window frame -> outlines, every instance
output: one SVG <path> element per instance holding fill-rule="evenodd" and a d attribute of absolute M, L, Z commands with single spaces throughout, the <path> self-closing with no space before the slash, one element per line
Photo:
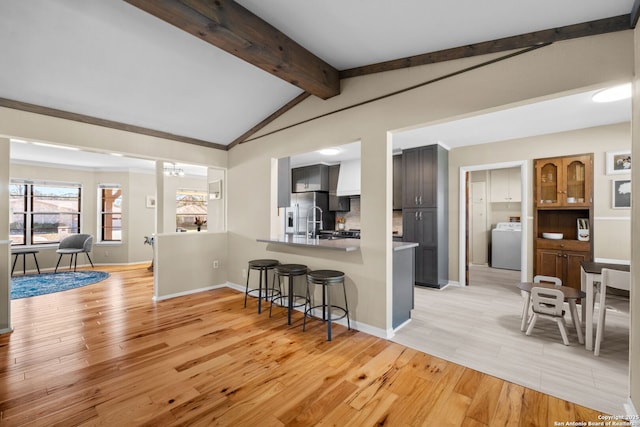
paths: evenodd
<path fill-rule="evenodd" d="M 175 214 L 176 220 L 176 231 L 195 231 L 199 228 L 205 232 L 207 229 L 209 195 L 206 189 L 182 189 L 176 189 L 175 196 L 176 210 Z M 182 204 L 180 197 L 191 195 L 203 198 L 198 202 L 191 204 L 196 205 L 204 206 L 204 213 L 186 213 L 180 214 L 178 212 Z M 199 227 L 195 224 L 195 218 L 198 217 L 205 221 L 204 224 Z M 183 218 L 191 218 L 187 221 L 180 221 L 181 216 Z"/>
<path fill-rule="evenodd" d="M 123 229 L 122 225 L 123 217 L 122 206 L 123 200 L 122 188 L 120 184 L 99 184 L 97 190 L 97 201 L 98 205 L 97 210 L 97 242 L 105 244 L 118 244 L 122 243 L 122 237 Z M 120 236 L 119 238 L 105 238 L 105 218 L 108 216 L 119 216 L 120 225 L 117 227 L 111 226 L 110 229 L 112 233 L 118 229 Z M 105 209 L 105 191 L 110 190 L 117 190 L 121 191 L 117 197 L 113 198 L 114 201 L 120 199 L 120 211 Z"/>
<path fill-rule="evenodd" d="M 81 184 L 68 182 L 56 182 L 36 180 L 10 179 L 10 186 L 23 186 L 24 211 L 11 211 L 12 220 L 16 214 L 23 216 L 23 220 L 22 243 L 14 243 L 11 232 L 9 237 L 12 242 L 12 246 L 21 247 L 25 247 L 42 246 L 46 247 L 59 244 L 61 238 L 69 234 L 81 233 L 82 227 L 82 198 L 83 188 Z M 52 216 L 55 218 L 62 215 L 71 217 L 70 226 L 66 228 L 71 233 L 60 233 L 59 224 L 57 227 L 56 233 L 57 240 L 50 240 L 42 242 L 36 242 L 39 229 L 43 231 L 44 227 L 38 226 L 47 222 L 37 222 L 38 216 L 43 217 Z M 49 194 L 38 194 L 37 188 L 51 188 L 59 191 L 65 189 L 72 189 L 77 192 L 77 196 L 67 198 L 75 204 L 77 200 L 77 210 L 68 211 L 60 210 L 39 210 L 39 205 L 47 204 L 47 201 L 56 200 L 60 200 L 61 195 Z"/>

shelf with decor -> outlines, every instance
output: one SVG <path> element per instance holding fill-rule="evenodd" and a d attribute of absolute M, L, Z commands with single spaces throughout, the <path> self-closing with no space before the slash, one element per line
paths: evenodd
<path fill-rule="evenodd" d="M 564 285 L 580 289 L 580 262 L 593 260 L 593 189 L 593 154 L 582 154 L 578 155 L 538 159 L 534 160 L 534 275 L 545 275 L 559 277 Z"/>

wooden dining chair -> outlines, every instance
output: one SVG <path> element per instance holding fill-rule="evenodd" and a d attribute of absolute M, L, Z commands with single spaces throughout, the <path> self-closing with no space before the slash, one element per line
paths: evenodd
<path fill-rule="evenodd" d="M 569 345 L 568 337 L 564 319 L 564 295 L 562 290 L 537 287 L 532 287 L 531 292 L 532 303 L 531 306 L 533 313 L 526 332 L 527 337 L 531 334 L 539 317 L 553 320 L 558 324 L 564 345 Z"/>
<path fill-rule="evenodd" d="M 556 286 L 562 286 L 562 281 L 560 278 L 551 276 L 541 275 L 535 275 L 533 279 L 534 284 L 535 283 L 552 283 Z"/>
<path fill-rule="evenodd" d="M 562 281 L 560 278 L 551 276 L 541 275 L 537 275 L 533 277 L 533 283 L 551 283 L 555 285 L 556 286 L 562 286 Z M 527 324 L 530 323 L 531 319 L 531 315 L 530 313 L 526 313 L 527 319 Z M 531 294 L 527 297 L 531 298 Z M 563 313 L 563 317 L 565 313 L 565 311 L 564 310 Z"/>
<path fill-rule="evenodd" d="M 601 274 L 602 276 L 599 291 L 599 303 L 594 350 L 594 355 L 599 356 L 602 338 L 603 338 L 606 310 L 606 301 L 607 287 L 617 289 L 630 291 L 630 272 L 603 268 Z"/>

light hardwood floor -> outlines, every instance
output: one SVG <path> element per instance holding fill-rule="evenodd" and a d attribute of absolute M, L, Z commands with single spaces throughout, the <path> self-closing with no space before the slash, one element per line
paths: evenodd
<path fill-rule="evenodd" d="M 393 340 L 398 343 L 530 388 L 613 415 L 623 415 L 628 396 L 629 318 L 628 299 L 607 297 L 607 305 L 616 308 L 607 312 L 605 334 L 600 357 L 596 357 L 579 343 L 567 309 L 566 322 L 571 346 L 563 346 L 558 326 L 552 321 L 539 320 L 530 337 L 520 331 L 520 317 L 522 306 L 522 297 L 514 284 L 520 281 L 520 272 L 472 266 L 470 286 L 463 288 L 451 286 L 440 291 L 416 287 L 415 304 L 411 323 L 397 333 Z"/>
<path fill-rule="evenodd" d="M 558 421 L 596 421 L 601 413 L 401 345 L 336 325 L 333 343 L 326 342 L 326 329 L 320 321 L 312 321 L 306 333 L 301 330 L 302 314 L 295 312 L 293 326 L 287 326 L 285 310 L 279 308 L 271 319 L 266 312 L 258 316 L 254 299 L 243 309 L 243 293 L 224 288 L 159 302 L 152 302 L 152 277 L 145 266 L 105 268 L 112 276 L 103 282 L 66 292 L 12 301 L 14 332 L 0 336 L 0 425 L 101 426 L 230 425 L 236 426 L 329 425 L 352 426 L 375 425 L 404 426 L 546 426 Z M 440 333 L 438 328 L 430 330 L 430 337 Z"/>

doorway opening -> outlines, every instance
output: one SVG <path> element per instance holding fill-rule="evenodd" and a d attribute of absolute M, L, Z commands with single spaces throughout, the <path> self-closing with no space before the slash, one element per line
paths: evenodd
<path fill-rule="evenodd" d="M 529 180 L 528 165 L 526 160 L 500 163 L 461 167 L 459 181 L 459 286 L 466 286 L 474 283 L 470 279 L 470 273 L 474 268 L 486 275 L 492 259 L 492 251 L 490 230 L 498 222 L 519 221 L 520 235 L 520 270 L 510 270 L 513 260 L 507 261 L 507 269 L 496 270 L 499 278 L 503 276 L 508 280 L 515 277 L 524 282 L 528 274 L 528 253 L 529 239 L 528 234 L 529 224 L 527 213 Z M 519 185 L 512 186 L 512 192 L 517 193 L 517 197 L 504 196 L 494 188 L 493 195 L 487 184 L 490 180 L 491 174 L 498 176 L 519 178 Z M 506 235 L 508 244 L 513 245 L 512 235 Z M 503 256 L 506 252 L 502 247 L 498 253 Z M 495 209 L 489 209 L 488 204 L 494 205 Z M 520 209 L 515 208 L 517 202 Z M 499 196 L 504 200 L 497 200 Z"/>

